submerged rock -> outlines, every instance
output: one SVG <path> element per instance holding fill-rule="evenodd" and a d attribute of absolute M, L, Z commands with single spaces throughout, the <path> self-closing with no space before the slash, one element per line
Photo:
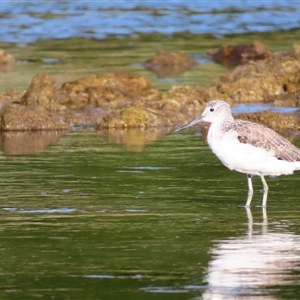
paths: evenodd
<path fill-rule="evenodd" d="M 169 52 L 161 49 L 157 51 L 156 55 L 149 59 L 144 62 L 143 65 L 146 68 L 154 72 L 157 76 L 161 78 L 165 77 L 169 75 L 179 75 L 197 65 L 197 61 L 184 54 L 180 52 Z"/>
<path fill-rule="evenodd" d="M 273 54 L 269 51 L 268 52 L 267 46 L 262 43 L 256 40 L 252 45 L 237 45 L 235 46 L 231 45 L 225 46 L 220 49 L 214 49 L 209 51 L 208 53 L 212 58 L 212 60 L 225 66 L 229 68 L 244 64 L 250 61 L 261 60 L 267 58 Z"/>
<path fill-rule="evenodd" d="M 0 72 L 6 72 L 10 66 L 16 62 L 15 58 L 10 54 L 5 51 L 6 50 L 0 49 Z"/>

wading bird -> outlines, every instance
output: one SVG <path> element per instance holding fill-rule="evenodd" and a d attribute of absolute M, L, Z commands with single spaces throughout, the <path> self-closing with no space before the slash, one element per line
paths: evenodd
<path fill-rule="evenodd" d="M 268 191 L 268 186 L 265 180 L 264 176 L 274 176 L 291 174 L 296 170 L 300 170 L 300 149 L 295 146 L 276 132 L 265 126 L 253 122 L 236 119 L 232 116 L 229 104 L 221 100 L 214 100 L 207 103 L 202 115 L 187 124 L 176 130 L 177 131 L 190 127 L 198 123 L 203 121 L 211 123 L 207 136 L 207 140 L 210 148 L 226 167 L 232 170 L 247 174 L 248 184 L 248 195 L 245 207 L 249 207 L 253 196 L 252 176 L 256 175 L 260 176 L 263 186 L 263 194 L 262 207 L 266 207 Z"/>

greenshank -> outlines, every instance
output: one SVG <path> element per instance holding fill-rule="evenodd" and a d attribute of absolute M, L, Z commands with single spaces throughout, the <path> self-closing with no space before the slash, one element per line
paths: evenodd
<path fill-rule="evenodd" d="M 286 139 L 269 128 L 260 124 L 248 121 L 233 118 L 229 104 L 221 100 L 214 100 L 207 103 L 203 113 L 197 118 L 176 130 L 177 131 L 190 127 L 202 121 L 211 123 L 207 136 L 208 145 L 213 152 L 228 169 L 247 174 L 248 186 L 248 195 L 245 207 L 249 207 L 253 196 L 252 176 L 256 175 L 260 176 L 263 186 L 263 192 L 262 207 L 266 207 L 268 192 L 268 186 L 264 176 L 275 176 L 292 174 L 296 170 L 300 170 L 300 149 L 295 146 Z"/>

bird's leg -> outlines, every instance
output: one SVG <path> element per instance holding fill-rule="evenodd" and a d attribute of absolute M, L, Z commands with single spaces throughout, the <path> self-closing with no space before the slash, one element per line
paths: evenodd
<path fill-rule="evenodd" d="M 269 189 L 265 179 L 263 175 L 260 175 L 261 180 L 263 185 L 263 192 L 264 190 L 263 194 L 262 207 L 266 207 L 268 192 Z"/>
<path fill-rule="evenodd" d="M 248 186 L 248 194 L 247 201 L 245 207 L 250 207 L 251 202 L 253 194 L 252 179 L 251 175 L 249 174 L 247 174 Z"/>
<path fill-rule="evenodd" d="M 268 221 L 266 207 L 262 207 L 263 220 L 262 223 L 262 234 L 266 234 L 268 231 Z"/>
<path fill-rule="evenodd" d="M 248 237 L 250 238 L 252 237 L 253 229 L 253 220 L 252 213 L 250 207 L 245 207 L 247 215 L 248 223 Z"/>

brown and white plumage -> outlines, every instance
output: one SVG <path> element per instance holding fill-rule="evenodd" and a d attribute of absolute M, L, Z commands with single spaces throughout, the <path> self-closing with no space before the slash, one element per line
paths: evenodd
<path fill-rule="evenodd" d="M 223 164 L 231 170 L 235 170 L 247 174 L 248 182 L 248 196 L 246 206 L 250 206 L 252 198 L 253 192 L 251 176 L 256 175 L 260 176 L 264 187 L 264 192 L 262 206 L 266 206 L 267 199 L 268 187 L 264 177 L 266 175 L 284 175 L 291 174 L 296 170 L 300 170 L 300 149 L 295 146 L 287 140 L 266 126 L 248 121 L 234 119 L 231 113 L 230 106 L 225 102 L 221 100 L 214 100 L 207 103 L 202 115 L 179 129 L 177 131 L 187 128 L 203 121 L 211 123 L 207 138 L 208 144 L 215 155 L 220 159 Z"/>
<path fill-rule="evenodd" d="M 277 133 L 269 128 L 260 124 L 242 120 L 236 120 L 228 130 L 235 130 L 237 133 L 239 142 L 266 149 L 268 151 L 273 151 L 276 158 L 280 160 L 283 160 L 291 162 L 296 161 L 300 161 L 300 149 L 295 146 L 287 140 Z"/>

